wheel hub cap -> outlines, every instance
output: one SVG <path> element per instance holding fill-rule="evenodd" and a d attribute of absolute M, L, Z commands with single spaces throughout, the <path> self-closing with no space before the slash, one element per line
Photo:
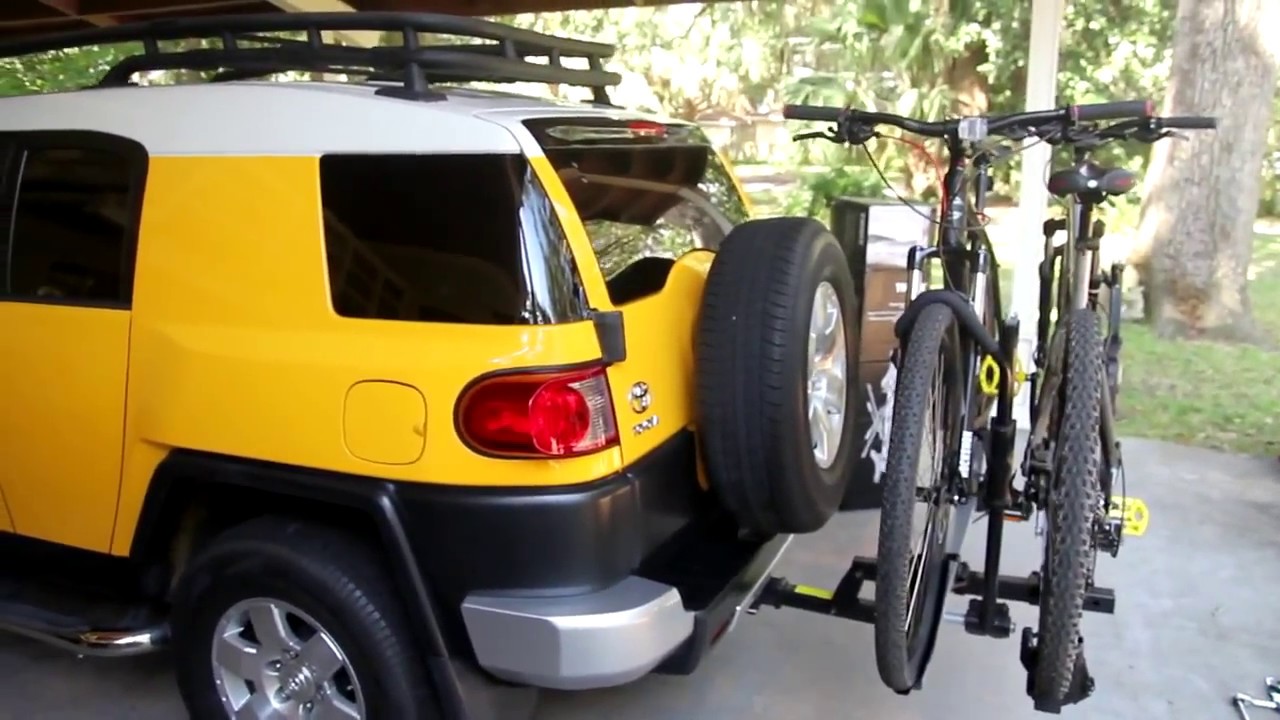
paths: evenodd
<path fill-rule="evenodd" d="M 809 353 L 807 394 L 807 410 L 812 449 L 817 462 L 824 470 L 832 465 L 839 451 L 846 416 L 847 350 L 843 316 L 837 293 L 829 282 L 824 281 L 818 287 L 814 296 L 809 328 Z"/>
<path fill-rule="evenodd" d="M 315 695 L 318 689 L 315 677 L 310 667 L 305 664 L 294 664 L 292 668 L 287 667 L 281 674 L 282 680 L 280 688 L 282 699 L 289 701 L 306 702 L 311 700 Z"/>
<path fill-rule="evenodd" d="M 347 658 L 330 633 L 306 613 L 288 603 L 275 599 L 256 598 L 239 602 L 225 612 L 216 627 L 212 654 L 213 680 L 228 716 L 237 720 L 359 720 L 364 717 L 364 706 L 359 684 Z"/>

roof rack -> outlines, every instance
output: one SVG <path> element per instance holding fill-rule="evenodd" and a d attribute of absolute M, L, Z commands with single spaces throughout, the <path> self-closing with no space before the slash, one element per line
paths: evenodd
<path fill-rule="evenodd" d="M 562 84 L 592 89 L 594 103 L 611 104 L 606 88 L 621 83 L 621 76 L 603 69 L 603 61 L 616 51 L 612 45 L 554 36 L 482 19 L 435 13 L 393 12 L 310 12 L 306 13 L 254 14 L 156 20 L 63 32 L 0 43 L 0 58 L 101 44 L 140 42 L 144 52 L 121 59 L 97 82 L 100 87 L 129 85 L 135 73 L 153 70 L 222 70 L 213 80 L 237 79 L 291 71 L 361 74 L 377 80 L 398 79 L 403 85 L 380 88 L 378 94 L 417 100 L 442 99 L 427 86 L 432 82 L 488 81 L 497 83 L 526 82 Z M 321 32 L 399 32 L 403 44 L 366 47 L 324 42 Z M 159 42 L 219 38 L 223 47 L 162 51 Z M 474 44 L 421 44 L 419 34 L 446 35 L 492 42 Z M 564 58 L 586 58 L 588 69 L 564 67 Z M 306 33 L 305 41 L 264 35 L 277 32 Z M 546 57 L 547 64 L 528 61 L 533 57 Z M 245 46 L 251 42 L 266 46 Z"/>

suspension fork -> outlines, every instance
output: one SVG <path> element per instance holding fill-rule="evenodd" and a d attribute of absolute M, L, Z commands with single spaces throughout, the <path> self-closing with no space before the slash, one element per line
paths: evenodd
<path fill-rule="evenodd" d="M 939 256 L 940 252 L 938 247 L 915 245 L 908 250 L 908 279 L 905 303 L 909 305 L 925 288 L 924 272 L 927 262 L 931 259 Z"/>

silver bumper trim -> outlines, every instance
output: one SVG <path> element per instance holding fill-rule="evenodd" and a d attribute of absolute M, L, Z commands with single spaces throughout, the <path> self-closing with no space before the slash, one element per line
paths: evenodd
<path fill-rule="evenodd" d="M 562 690 L 592 689 L 627 684 L 653 671 L 694 635 L 699 622 L 705 626 L 697 636 L 707 643 L 707 634 L 719 636 L 733 627 L 744 611 L 748 611 L 792 537 L 788 535 L 769 540 L 725 590 L 719 603 L 704 611 L 706 619 L 685 608 L 677 588 L 633 575 L 599 592 L 569 597 L 533 598 L 469 595 L 461 607 L 464 623 L 480 666 L 498 678 L 520 684 Z M 722 632 L 705 625 L 710 622 L 727 624 Z"/>
<path fill-rule="evenodd" d="M 632 575 L 612 587 L 588 595 L 554 598 L 525 598 L 469 596 L 462 606 L 463 619 L 480 665 L 494 675 L 508 681 L 555 689 L 576 690 L 624 684 L 647 674 L 692 634 L 695 615 L 684 608 L 679 593 L 674 587 Z"/>

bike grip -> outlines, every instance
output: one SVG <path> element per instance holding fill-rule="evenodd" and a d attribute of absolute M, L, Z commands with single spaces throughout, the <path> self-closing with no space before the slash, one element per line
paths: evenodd
<path fill-rule="evenodd" d="M 837 122 L 845 109 L 839 107 L 806 105 L 783 105 L 782 114 L 785 119 L 827 122 Z"/>
<path fill-rule="evenodd" d="M 1217 129 L 1217 119 L 1214 117 L 1196 116 L 1174 116 L 1176 117 L 1161 118 L 1160 125 L 1167 129 Z"/>
<path fill-rule="evenodd" d="M 1120 120 L 1151 117 L 1154 113 L 1154 103 L 1149 100 L 1144 101 L 1123 101 L 1078 105 L 1072 106 L 1071 113 L 1074 120 L 1081 121 Z"/>

